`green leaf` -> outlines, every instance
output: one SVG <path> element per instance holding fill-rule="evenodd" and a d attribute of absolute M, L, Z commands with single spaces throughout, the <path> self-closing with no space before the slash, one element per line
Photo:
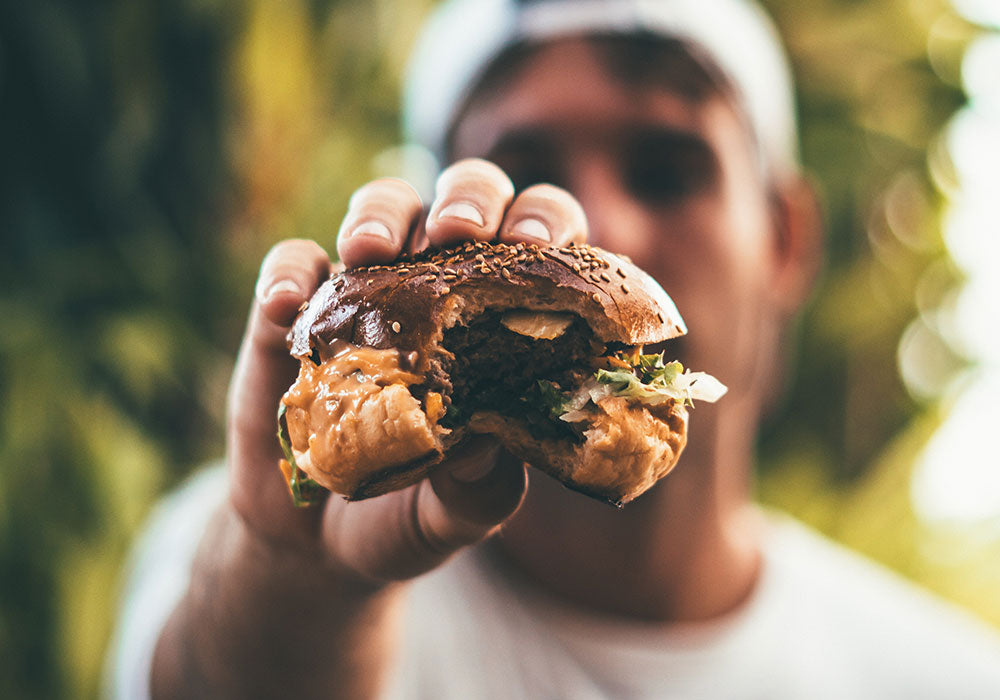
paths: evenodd
<path fill-rule="evenodd" d="M 636 373 L 642 382 L 646 384 L 659 383 L 665 385 L 669 385 L 682 373 L 684 368 L 680 362 L 676 361 L 664 363 L 664 353 L 641 355 L 638 362 L 634 367 Z"/>
<path fill-rule="evenodd" d="M 598 382 L 608 384 L 619 384 L 624 389 L 637 385 L 641 385 L 642 383 L 631 370 L 611 370 L 599 369 L 596 374 L 596 378 Z"/>
<path fill-rule="evenodd" d="M 594 377 L 598 383 L 612 385 L 616 396 L 638 399 L 647 403 L 660 403 L 669 399 L 684 400 L 685 396 L 673 383 L 683 374 L 683 367 L 680 362 L 664 363 L 662 354 L 640 356 L 637 364 L 630 370 L 626 369 L 611 370 L 599 369 Z"/>
<path fill-rule="evenodd" d="M 537 380 L 538 403 L 548 411 L 554 418 L 565 413 L 566 397 L 562 391 L 552 382 L 545 380 Z"/>
<path fill-rule="evenodd" d="M 280 401 L 278 413 L 278 431 L 277 435 L 285 458 L 290 466 L 289 474 L 284 474 L 290 491 L 293 503 L 297 507 L 302 508 L 322 502 L 327 490 L 314 480 L 310 478 L 297 466 L 291 446 L 290 436 L 288 432 L 286 416 L 286 405 Z"/>

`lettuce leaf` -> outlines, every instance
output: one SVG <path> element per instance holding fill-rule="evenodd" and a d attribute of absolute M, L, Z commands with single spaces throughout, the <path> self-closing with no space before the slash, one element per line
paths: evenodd
<path fill-rule="evenodd" d="M 549 412 L 552 417 L 557 417 L 566 412 L 566 395 L 552 382 L 545 380 L 538 380 L 536 386 L 536 403 Z"/>
<path fill-rule="evenodd" d="M 328 491 L 317 482 L 309 477 L 297 466 L 292 448 L 285 415 L 287 407 L 281 401 L 278 412 L 278 437 L 285 459 L 280 462 L 279 466 L 288 486 L 293 503 L 298 508 L 306 507 L 321 502 Z"/>
<path fill-rule="evenodd" d="M 695 399 L 711 402 L 717 401 L 728 389 L 708 373 L 685 370 L 679 361 L 665 362 L 662 354 L 641 355 L 632 371 L 626 370 L 598 370 L 595 376 L 596 382 L 612 385 L 615 395 L 638 399 L 645 404 L 656 405 L 671 400 L 683 401 L 687 405 L 692 406 Z"/>
<path fill-rule="evenodd" d="M 662 354 L 641 355 L 631 369 L 600 369 L 575 392 L 564 399 L 565 412 L 559 417 L 564 421 L 577 422 L 589 417 L 583 409 L 590 401 L 596 405 L 605 396 L 620 396 L 637 400 L 647 405 L 655 406 L 671 401 L 680 401 L 689 406 L 693 406 L 693 400 L 715 402 L 728 390 L 722 383 L 707 373 L 686 371 L 680 361 L 665 362 Z"/>

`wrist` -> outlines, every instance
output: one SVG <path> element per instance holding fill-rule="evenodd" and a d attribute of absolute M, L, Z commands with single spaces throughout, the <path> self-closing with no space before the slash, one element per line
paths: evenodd
<path fill-rule="evenodd" d="M 154 654 L 152 683 L 155 695 L 182 697 L 195 695 L 246 696 L 266 688 L 268 694 L 298 697 L 328 696 L 332 688 L 357 688 L 359 697 L 368 695 L 366 688 L 375 687 L 390 658 L 394 640 L 389 633 L 401 599 L 401 585 L 379 585 L 357 578 L 326 562 L 317 548 L 290 546 L 259 535 L 227 504 L 216 514 L 202 543 L 192 573 L 191 586 L 167 625 Z"/>

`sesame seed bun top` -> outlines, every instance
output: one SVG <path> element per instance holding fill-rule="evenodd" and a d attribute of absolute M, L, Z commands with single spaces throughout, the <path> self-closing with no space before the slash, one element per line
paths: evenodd
<path fill-rule="evenodd" d="M 576 313 L 586 321 L 597 340 L 631 346 L 658 343 L 686 333 L 684 322 L 669 296 L 652 277 L 624 258 L 592 246 L 543 247 L 527 244 L 469 242 L 451 249 L 429 249 L 387 265 L 354 268 L 335 274 L 323 284 L 298 316 L 289 335 L 290 354 L 303 360 L 317 352 L 321 360 L 331 355 L 331 345 L 338 340 L 364 347 L 399 349 L 402 354 L 413 354 L 414 368 L 420 371 L 444 329 L 489 310 L 525 309 Z"/>

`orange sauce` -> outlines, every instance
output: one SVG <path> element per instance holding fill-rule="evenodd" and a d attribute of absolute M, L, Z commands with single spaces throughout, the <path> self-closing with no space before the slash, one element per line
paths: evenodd
<path fill-rule="evenodd" d="M 339 484 L 319 478 L 321 472 L 337 469 L 340 474 L 329 479 L 350 478 L 351 471 L 402 463 L 435 448 L 432 430 L 418 400 L 411 396 L 407 387 L 423 380 L 422 375 L 401 368 L 399 351 L 359 347 L 339 343 L 333 354 L 318 366 L 309 361 L 303 362 L 296 382 L 286 393 L 283 400 L 287 408 L 286 418 L 292 445 L 300 467 L 329 488 L 334 488 Z"/>

